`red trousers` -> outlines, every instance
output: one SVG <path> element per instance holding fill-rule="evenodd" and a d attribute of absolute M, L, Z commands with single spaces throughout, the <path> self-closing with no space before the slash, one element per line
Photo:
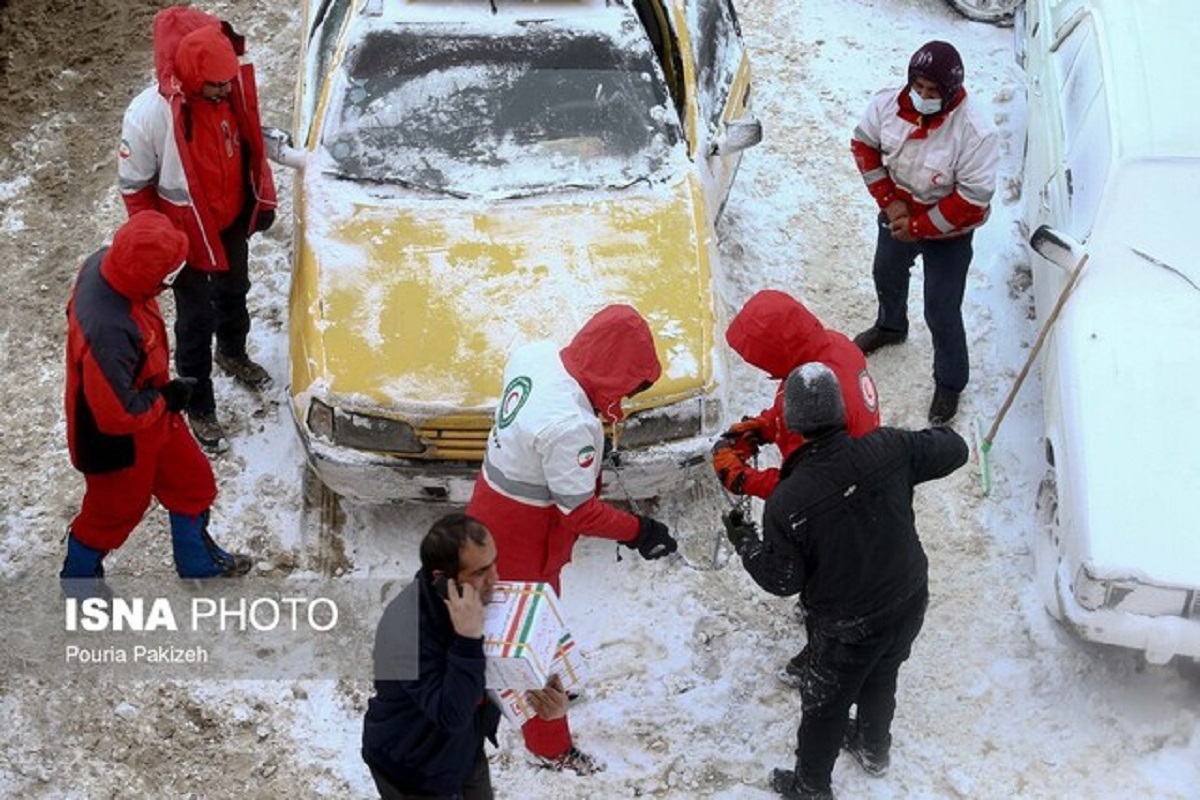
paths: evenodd
<path fill-rule="evenodd" d="M 157 425 L 135 434 L 135 461 L 131 467 L 110 473 L 85 476 L 86 489 L 81 509 L 70 528 L 80 542 L 94 549 L 108 551 L 120 547 L 143 517 L 154 496 L 168 511 L 197 516 L 210 508 L 217 494 L 215 480 L 210 463 L 199 447 L 180 414 L 168 412 Z"/>
<path fill-rule="evenodd" d="M 500 580 L 548 582 L 559 594 L 561 568 L 569 557 L 574 538 L 567 544 L 551 540 L 556 535 L 569 535 L 543 518 L 551 512 L 547 509 L 525 507 L 515 501 L 502 497 L 488 486 L 481 475 L 466 511 L 488 527 L 494 538 L 497 550 L 497 573 Z M 548 721 L 535 717 L 527 722 L 522 729 L 526 747 L 531 753 L 551 759 L 563 754 L 571 747 L 572 741 L 568 718 L 564 717 Z"/>
<path fill-rule="evenodd" d="M 545 720 L 535 716 L 526 722 L 522 728 L 526 748 L 533 754 L 549 758 L 553 758 L 564 754 L 572 746 L 572 737 L 569 725 L 568 716 L 552 720 Z M 530 577 L 507 577 L 498 571 L 498 577 L 502 580 L 530 580 L 547 582 L 555 589 L 555 594 L 560 596 L 560 573 Z"/>

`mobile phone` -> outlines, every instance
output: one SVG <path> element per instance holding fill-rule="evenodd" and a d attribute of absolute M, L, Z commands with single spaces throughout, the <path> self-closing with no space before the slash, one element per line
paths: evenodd
<path fill-rule="evenodd" d="M 433 586 L 438 595 L 444 600 L 449 600 L 448 578 L 444 574 L 436 576 L 433 580 Z M 461 597 L 463 593 L 461 585 L 457 585 L 457 594 Z"/>

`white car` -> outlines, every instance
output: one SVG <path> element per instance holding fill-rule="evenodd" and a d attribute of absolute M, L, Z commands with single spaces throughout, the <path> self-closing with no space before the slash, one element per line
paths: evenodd
<path fill-rule="evenodd" d="M 1035 548 L 1037 579 L 1047 609 L 1086 639 L 1143 651 L 1148 661 L 1161 664 L 1175 656 L 1200 660 L 1200 442 L 1195 389 L 1200 383 L 1200 272 L 1192 194 L 1200 185 L 1200 138 L 1193 120 L 1200 98 L 1200 16 L 1191 0 L 1148 3 L 1125 0 L 1029 0 L 1016 17 L 1017 57 L 1027 73 L 1028 119 L 1023 190 L 1028 231 L 1047 224 L 1065 239 L 1082 243 L 1076 252 L 1044 250 L 1032 259 L 1036 308 L 1041 319 L 1053 308 L 1082 252 L 1089 258 L 1046 341 L 1043 370 L 1046 455 L 1049 467 L 1040 502 L 1047 524 Z"/>

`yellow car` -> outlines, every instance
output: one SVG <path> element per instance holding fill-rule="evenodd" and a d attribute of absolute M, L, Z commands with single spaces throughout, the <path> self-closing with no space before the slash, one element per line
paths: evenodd
<path fill-rule="evenodd" d="M 678 481 L 683 468 L 699 463 L 724 420 L 723 312 L 715 290 L 718 268 L 715 226 L 743 151 L 761 140 L 761 126 L 750 113 L 750 72 L 731 0 L 618 0 L 464 2 L 460 0 L 309 0 L 294 132 L 264 130 L 273 158 L 296 169 L 294 275 L 290 300 L 290 396 L 295 419 L 315 473 L 336 494 L 370 502 L 412 499 L 465 501 L 482 456 L 509 351 L 528 340 L 548 339 L 565 344 L 592 314 L 609 303 L 631 303 L 651 322 L 664 372 L 658 384 L 628 403 L 629 417 L 617 436 L 623 455 L 616 496 L 652 497 Z"/>

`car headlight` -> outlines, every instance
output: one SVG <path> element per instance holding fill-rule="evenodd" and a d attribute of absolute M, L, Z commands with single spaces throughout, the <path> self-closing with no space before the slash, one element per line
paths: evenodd
<path fill-rule="evenodd" d="M 1074 589 L 1075 597 L 1080 606 L 1090 611 L 1105 610 L 1148 616 L 1188 616 L 1191 594 L 1187 589 L 1161 587 L 1130 580 L 1111 581 L 1097 578 L 1090 573 L 1085 565 L 1077 571 Z"/>
<path fill-rule="evenodd" d="M 720 403 L 712 398 L 697 398 L 662 407 L 634 413 L 626 419 L 619 441 L 622 448 L 639 448 L 703 435 L 705 427 L 715 427 L 713 420 L 720 420 Z"/>
<path fill-rule="evenodd" d="M 426 446 L 414 428 L 405 421 L 334 408 L 314 398 L 310 404 L 307 423 L 312 434 L 335 445 L 360 450 L 409 454 L 419 454 L 425 452 Z"/>

